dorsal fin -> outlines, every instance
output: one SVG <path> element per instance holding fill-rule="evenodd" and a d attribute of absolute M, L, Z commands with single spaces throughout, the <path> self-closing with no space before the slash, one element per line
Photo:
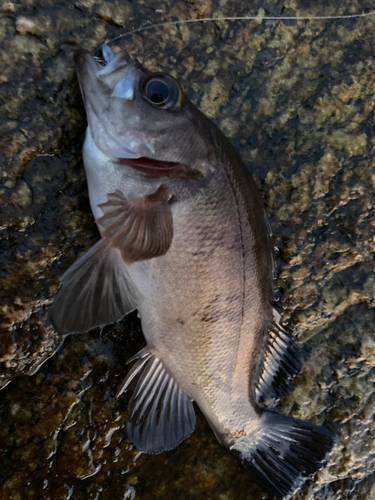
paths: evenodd
<path fill-rule="evenodd" d="M 268 341 L 260 377 L 255 389 L 255 394 L 257 402 L 261 404 L 271 399 L 277 399 L 289 392 L 293 380 L 299 372 L 301 368 L 300 353 L 291 335 L 278 324 L 279 317 L 278 313 L 274 310 L 275 320 L 269 331 Z"/>
<path fill-rule="evenodd" d="M 196 420 L 192 402 L 184 393 L 159 359 L 145 348 L 139 353 L 137 362 L 129 372 L 117 394 L 119 396 L 136 382 L 136 386 L 130 401 L 127 428 L 129 439 L 138 449 L 147 453 L 157 453 L 173 449 L 193 432 Z"/>
<path fill-rule="evenodd" d="M 117 190 L 113 193 L 108 194 L 108 202 L 98 205 L 105 214 L 95 221 L 103 227 L 102 236 L 107 238 L 113 247 L 119 248 L 124 261 L 128 264 L 164 255 L 170 247 L 173 236 L 173 222 L 171 209 L 169 203 L 171 196 L 166 186 L 161 185 L 156 192 L 140 198 L 126 199 L 121 191 Z"/>

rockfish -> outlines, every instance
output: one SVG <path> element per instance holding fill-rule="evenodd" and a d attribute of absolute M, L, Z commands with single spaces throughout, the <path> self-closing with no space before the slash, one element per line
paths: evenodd
<path fill-rule="evenodd" d="M 306 477 L 320 468 L 333 442 L 332 434 L 323 427 L 267 411 L 264 402 L 285 395 L 300 368 L 299 354 L 291 336 L 279 325 L 279 317 L 273 308 L 273 248 L 263 203 L 251 177 L 240 157 L 223 133 L 186 98 L 180 85 L 171 75 L 150 72 L 123 51 L 116 53 L 104 45 L 101 58 L 95 58 L 83 49 L 76 54 L 77 72 L 88 121 L 83 153 L 92 211 L 102 238 L 61 277 L 62 286 L 51 309 L 51 319 L 55 329 L 63 335 L 82 332 L 116 322 L 135 309 L 139 311 L 143 332 L 148 345 L 129 361 L 136 361 L 119 390 L 118 395 L 132 388 L 127 427 L 130 442 L 145 453 L 157 453 L 172 449 L 193 432 L 195 425 L 194 401 L 205 415 L 219 442 L 235 455 L 251 476 L 268 494 L 278 500 L 286 498 L 303 485 Z"/>

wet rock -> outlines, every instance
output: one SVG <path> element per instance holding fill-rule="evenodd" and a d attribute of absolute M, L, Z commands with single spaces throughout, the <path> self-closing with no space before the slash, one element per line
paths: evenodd
<path fill-rule="evenodd" d="M 2 6 L 2 11 L 8 13 L 10 13 L 15 12 L 16 8 L 15 4 L 12 2 L 4 2 Z"/>
<path fill-rule="evenodd" d="M 103 2 L 98 6 L 95 7 L 95 13 L 98 18 L 116 27 L 124 27 L 128 20 L 131 9 L 130 10 L 129 6 L 121 2 L 116 1 L 111 3 L 107 2 Z"/>

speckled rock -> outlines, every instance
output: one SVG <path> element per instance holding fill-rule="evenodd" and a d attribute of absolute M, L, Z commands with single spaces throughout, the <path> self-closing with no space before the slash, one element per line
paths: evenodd
<path fill-rule="evenodd" d="M 64 343 L 49 324 L 47 309 L 59 287 L 59 276 L 99 238 L 89 206 L 81 155 L 85 116 L 74 71 L 73 55 L 78 46 L 94 51 L 107 39 L 150 23 L 210 16 L 258 15 L 257 20 L 165 26 L 123 38 L 117 43 L 151 70 L 168 71 L 180 80 L 188 96 L 228 135 L 253 173 L 271 217 L 278 267 L 276 306 L 301 343 L 305 361 L 292 393 L 279 402 L 276 410 L 326 425 L 338 436 L 327 465 L 294 500 L 372 500 L 375 496 L 375 370 L 375 288 L 374 267 L 375 233 L 375 56 L 373 39 L 375 16 L 344 20 L 261 21 L 266 15 L 336 15 L 375 10 L 374 0 L 330 2 L 303 0 L 256 0 L 250 4 L 237 0 L 150 1 L 126 2 L 114 0 L 19 0 L 0 4 L 0 101 L 2 119 L 0 125 L 0 264 L 0 383 L 4 388 L 0 394 L 1 500 L 66 500 L 179 499 L 260 500 L 266 498 L 236 462 L 218 443 L 198 410 L 196 432 L 173 451 L 155 456 L 142 455 L 128 442 L 125 427 L 128 397 L 114 398 L 127 369 L 124 362 L 144 345 L 136 313 L 108 329 L 67 338 Z"/>

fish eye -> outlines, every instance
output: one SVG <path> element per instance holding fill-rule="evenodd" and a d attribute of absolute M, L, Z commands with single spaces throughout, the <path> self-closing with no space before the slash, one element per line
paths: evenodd
<path fill-rule="evenodd" d="M 167 84 L 163 81 L 155 78 L 147 83 L 146 88 L 146 95 L 149 100 L 153 103 L 159 105 L 164 104 L 167 100 L 169 96 L 169 89 Z"/>
<path fill-rule="evenodd" d="M 143 85 L 143 95 L 150 103 L 158 107 L 167 108 L 175 107 L 181 105 L 183 100 L 183 93 L 181 87 L 175 79 L 167 75 L 161 75 L 153 75 L 146 80 Z"/>

